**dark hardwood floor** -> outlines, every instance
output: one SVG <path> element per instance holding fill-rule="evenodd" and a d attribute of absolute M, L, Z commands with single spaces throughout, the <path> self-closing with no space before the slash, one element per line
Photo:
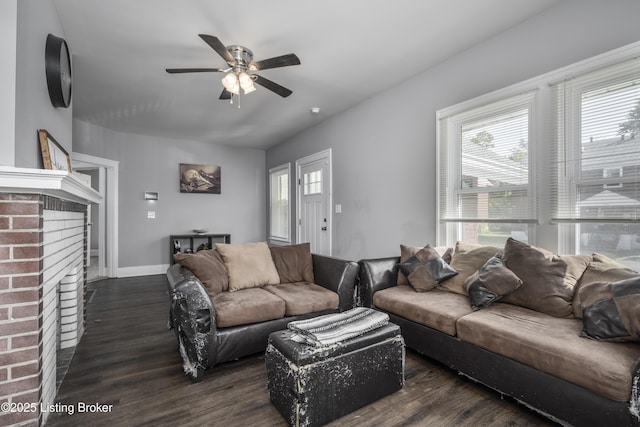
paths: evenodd
<path fill-rule="evenodd" d="M 46 426 L 206 426 L 282 426 L 287 425 L 269 401 L 266 386 L 266 373 L 262 354 L 219 365 L 207 373 L 201 383 L 194 384 L 184 375 L 174 333 L 167 329 L 168 301 L 165 275 L 102 280 L 88 284 L 95 291 L 88 306 L 87 328 L 77 348 L 56 399 L 57 408 L 50 412 Z M 461 376 L 441 365 L 407 349 L 404 389 L 377 401 L 333 422 L 332 426 L 548 426 L 554 424 L 523 406 Z M 77 413 L 79 407 L 96 403 L 103 405 L 104 413 Z"/>

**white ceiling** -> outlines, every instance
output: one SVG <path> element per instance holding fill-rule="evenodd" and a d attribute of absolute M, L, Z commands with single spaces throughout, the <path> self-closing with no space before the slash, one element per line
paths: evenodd
<path fill-rule="evenodd" d="M 117 131 L 266 149 L 327 118 L 359 103 L 482 41 L 511 27 L 555 4 L 558 0 L 379 0 L 247 0 L 233 1 L 189 0 L 54 0 L 73 58 L 74 77 L 73 98 L 74 117 Z M 252 49 L 255 61 L 294 52 L 301 59 L 302 65 L 261 71 L 261 75 L 292 90 L 291 97 L 283 98 L 259 86 L 257 92 L 241 97 L 241 110 L 218 98 L 221 92 L 220 73 L 166 74 L 165 68 L 224 67 L 224 61 L 197 35 L 201 33 L 217 36 L 226 45 L 239 44 Z M 311 107 L 321 107 L 320 115 L 311 115 Z"/>

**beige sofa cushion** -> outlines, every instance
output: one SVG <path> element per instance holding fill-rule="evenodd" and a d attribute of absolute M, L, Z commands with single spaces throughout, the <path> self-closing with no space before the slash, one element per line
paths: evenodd
<path fill-rule="evenodd" d="M 574 294 L 574 287 L 586 269 L 591 259 L 591 255 L 558 255 L 552 252 L 509 238 L 505 245 L 503 258 L 505 265 L 524 282 L 516 291 L 502 299 L 502 301 L 536 310 L 557 317 L 573 317 L 572 301 Z"/>
<path fill-rule="evenodd" d="M 264 285 L 280 283 L 280 279 L 268 246 L 265 241 L 255 243 L 233 244 L 216 244 L 216 248 L 219 252 L 223 259 L 228 273 L 230 292 L 249 288 L 260 287 Z"/>
<path fill-rule="evenodd" d="M 373 297 L 374 306 L 378 308 L 440 331 L 452 336 L 456 336 L 456 320 L 461 317 L 472 312 L 468 297 L 437 289 L 428 292 L 418 293 L 410 286 L 395 286 L 376 292 Z"/>
<path fill-rule="evenodd" d="M 310 282 L 314 283 L 313 264 L 310 249 L 310 243 L 304 243 L 300 244 L 287 246 L 276 246 L 270 247 L 270 252 L 280 279 L 280 283 Z"/>
<path fill-rule="evenodd" d="M 216 325 L 220 328 L 260 322 L 282 318 L 285 314 L 285 302 L 281 299 L 271 293 L 259 288 L 252 288 L 231 292 L 223 292 L 215 296 L 212 300 L 216 313 Z"/>
<path fill-rule="evenodd" d="M 460 318 L 457 322 L 458 337 L 468 342 L 588 389 L 600 395 L 621 402 L 628 402 L 631 396 L 632 376 L 636 361 L 640 358 L 640 344 L 599 342 L 581 338 L 582 322 L 578 319 L 557 318 L 524 308 L 502 303 L 497 303 L 485 309 Z"/>
<path fill-rule="evenodd" d="M 210 297 L 212 297 L 223 291 L 228 290 L 228 277 L 226 268 L 223 259 L 217 251 L 213 250 L 202 250 L 195 253 L 189 254 L 178 253 L 174 254 L 174 261 L 179 263 L 183 266 L 187 268 L 201 281 Z"/>
<path fill-rule="evenodd" d="M 285 302 L 285 316 L 300 315 L 338 308 L 339 304 L 339 299 L 338 294 L 314 283 L 304 282 L 287 283 L 265 286 L 263 289 L 273 294 L 281 299 Z"/>
<path fill-rule="evenodd" d="M 457 275 L 445 281 L 441 284 L 441 288 L 462 295 L 466 295 L 464 287 L 464 281 L 480 269 L 491 258 L 497 254 L 502 252 L 501 248 L 464 242 L 457 242 L 450 265 L 459 273 Z"/>

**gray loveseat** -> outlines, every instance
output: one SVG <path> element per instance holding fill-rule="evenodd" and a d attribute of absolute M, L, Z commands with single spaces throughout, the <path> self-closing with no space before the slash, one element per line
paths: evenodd
<path fill-rule="evenodd" d="M 252 244 L 217 245 L 217 249 L 201 251 L 194 254 L 179 254 L 174 257 L 176 261 L 167 271 L 170 306 L 169 326 L 176 332 L 185 372 L 195 381 L 201 380 L 207 368 L 211 368 L 216 364 L 266 350 L 269 333 L 285 328 L 290 321 L 346 310 L 353 307 L 355 286 L 359 268 L 358 263 L 309 253 L 309 244 L 268 248 L 265 242 Z"/>
<path fill-rule="evenodd" d="M 360 261 L 359 286 L 359 304 L 388 312 L 392 321 L 400 326 L 407 346 L 487 386 L 513 398 L 563 425 L 590 426 L 639 426 L 640 343 L 615 341 L 638 340 L 638 317 L 640 280 L 638 275 L 602 255 L 562 257 L 509 238 L 504 248 L 484 247 L 458 242 L 455 249 L 431 248 L 426 255 L 421 248 L 402 247 L 402 256 Z M 430 282 L 429 264 L 436 257 L 447 261 L 430 270 L 435 275 L 450 266 L 457 274 L 443 280 Z M 632 317 L 621 322 L 626 303 Z M 621 308 L 618 318 L 611 312 L 616 305 Z M 609 311 L 603 318 L 603 307 Z"/>

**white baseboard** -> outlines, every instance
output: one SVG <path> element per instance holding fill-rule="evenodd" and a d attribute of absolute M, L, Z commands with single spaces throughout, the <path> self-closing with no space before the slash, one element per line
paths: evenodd
<path fill-rule="evenodd" d="M 144 276 L 160 274 L 165 274 L 168 268 L 169 268 L 169 264 L 163 264 L 159 265 L 136 266 L 132 267 L 122 267 L 118 268 L 117 277 L 121 278 L 126 277 Z"/>

